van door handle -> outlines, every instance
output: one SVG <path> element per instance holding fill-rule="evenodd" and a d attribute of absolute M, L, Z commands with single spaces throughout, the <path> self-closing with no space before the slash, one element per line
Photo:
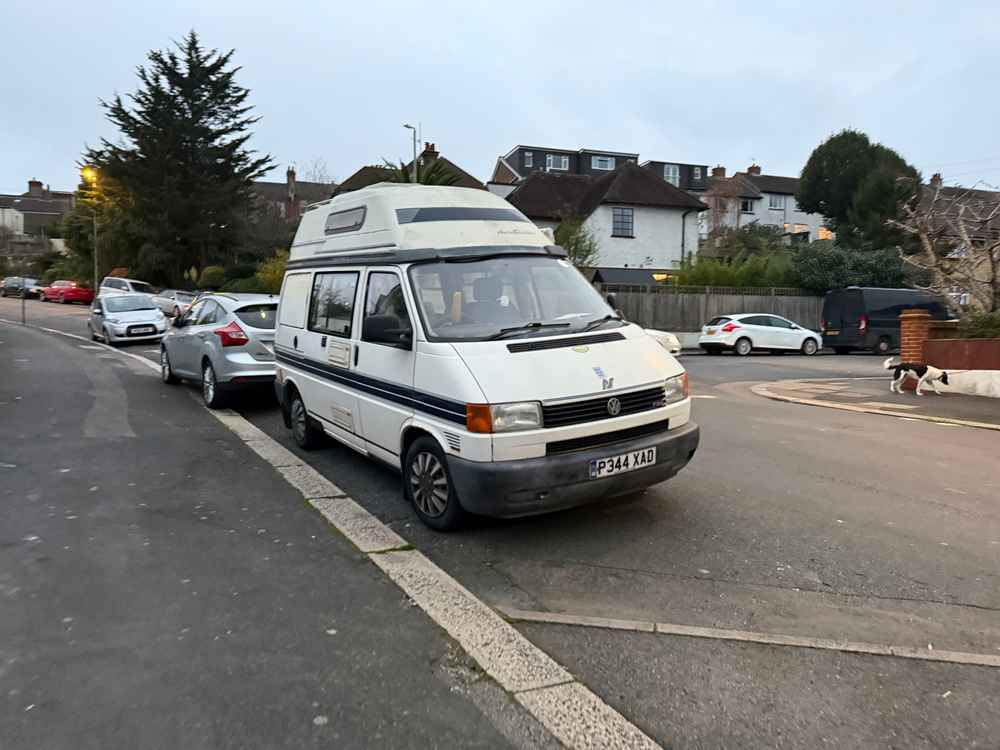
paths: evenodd
<path fill-rule="evenodd" d="M 298 349 L 298 340 L 297 336 L 293 336 L 293 348 Z"/>
<path fill-rule="evenodd" d="M 358 364 L 359 356 L 359 348 L 356 344 L 354 347 L 354 364 L 355 368 Z"/>
<path fill-rule="evenodd" d="M 327 343 L 327 338 L 325 335 L 321 337 L 321 347 L 326 347 Z"/>

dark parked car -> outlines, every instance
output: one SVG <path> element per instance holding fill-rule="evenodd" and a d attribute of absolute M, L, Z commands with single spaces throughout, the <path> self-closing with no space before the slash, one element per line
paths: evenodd
<path fill-rule="evenodd" d="M 916 290 L 858 287 L 848 287 L 827 292 L 824 300 L 822 322 L 823 343 L 841 355 L 857 349 L 863 349 L 886 355 L 900 346 L 900 326 L 899 315 L 905 310 L 911 308 L 922 308 L 927 310 L 933 319 L 947 319 L 951 317 L 943 301 L 928 293 Z"/>
<path fill-rule="evenodd" d="M 0 296 L 5 297 L 20 297 L 25 294 L 28 297 L 34 296 L 34 289 L 37 288 L 37 278 L 13 276 L 4 278 L 0 287 Z"/>

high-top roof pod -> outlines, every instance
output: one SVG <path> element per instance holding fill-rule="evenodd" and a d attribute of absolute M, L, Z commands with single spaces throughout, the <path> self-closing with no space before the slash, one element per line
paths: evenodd
<path fill-rule="evenodd" d="M 501 198 L 488 192 L 466 188 L 397 183 L 379 183 L 372 186 L 311 205 L 307 208 L 291 248 L 291 261 L 347 255 L 352 256 L 434 248 L 497 246 L 521 246 L 543 248 L 552 241 L 519 211 Z"/>

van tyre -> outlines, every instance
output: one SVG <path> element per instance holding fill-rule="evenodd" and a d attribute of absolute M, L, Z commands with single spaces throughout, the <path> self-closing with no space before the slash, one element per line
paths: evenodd
<path fill-rule="evenodd" d="M 322 431 L 315 427 L 313 421 L 309 416 L 303 400 L 297 391 L 293 391 L 289 407 L 292 437 L 298 447 L 304 450 L 313 450 L 321 445 L 323 435 Z"/>
<path fill-rule="evenodd" d="M 746 356 L 750 354 L 753 348 L 750 339 L 744 337 L 737 340 L 734 347 L 735 353 L 739 356 Z"/>
<path fill-rule="evenodd" d="M 809 338 L 802 343 L 801 350 L 802 354 L 806 356 L 811 356 L 816 354 L 819 348 L 817 342 L 813 339 Z"/>
<path fill-rule="evenodd" d="M 211 409 L 215 409 L 222 408 L 225 399 L 215 375 L 214 369 L 210 362 L 206 361 L 203 365 L 202 374 L 202 392 L 203 400 L 206 406 Z"/>
<path fill-rule="evenodd" d="M 889 354 L 892 348 L 891 340 L 886 337 L 881 337 L 876 344 L 873 349 L 876 354 L 883 355 Z"/>
<path fill-rule="evenodd" d="M 424 523 L 435 530 L 448 531 L 459 528 L 466 521 L 466 514 L 461 505 L 452 481 L 445 454 L 433 438 L 425 436 L 417 439 L 408 447 L 403 465 L 403 483 L 404 495 Z"/>

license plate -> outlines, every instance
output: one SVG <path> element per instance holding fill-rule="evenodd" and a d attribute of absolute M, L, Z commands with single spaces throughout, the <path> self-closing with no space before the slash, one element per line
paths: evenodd
<path fill-rule="evenodd" d="M 840 334 L 840 330 L 828 330 L 826 331 L 825 331 L 824 335 L 829 336 L 835 336 Z"/>
<path fill-rule="evenodd" d="M 139 334 L 152 333 L 156 330 L 154 326 L 143 326 L 139 327 L 132 328 L 132 334 Z"/>
<path fill-rule="evenodd" d="M 618 455 L 602 459 L 595 459 L 590 461 L 590 478 L 595 479 L 628 472 L 647 467 L 655 464 L 657 448 L 653 447 L 642 450 Z"/>
<path fill-rule="evenodd" d="M 716 331 L 716 329 L 711 328 L 706 330 L 706 335 L 710 336 L 715 335 Z"/>

